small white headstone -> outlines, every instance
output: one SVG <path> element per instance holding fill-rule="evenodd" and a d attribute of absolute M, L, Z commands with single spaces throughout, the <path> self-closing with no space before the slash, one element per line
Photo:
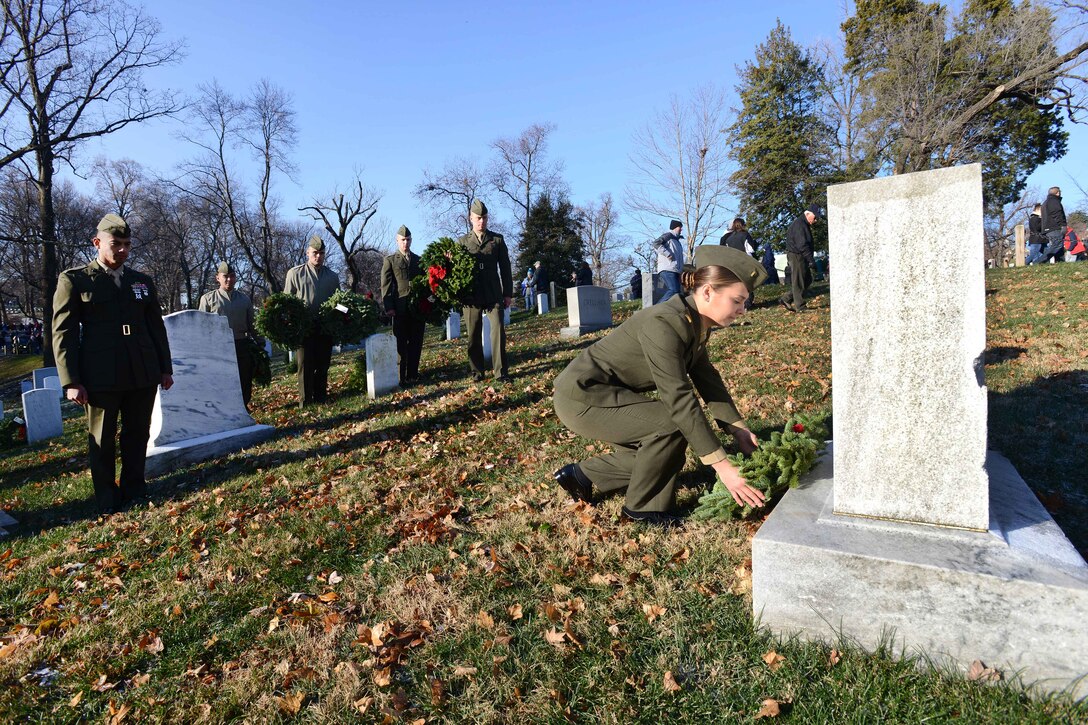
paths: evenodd
<path fill-rule="evenodd" d="M 63 429 L 59 399 L 54 390 L 36 389 L 23 393 L 22 397 L 24 417 L 27 429 L 27 443 L 32 444 L 42 440 L 62 435 Z"/>
<path fill-rule="evenodd" d="M 43 389 L 49 389 L 56 390 L 58 399 L 63 397 L 63 389 L 60 382 L 60 378 L 57 376 L 51 376 L 44 379 L 43 384 Z"/>
<path fill-rule="evenodd" d="M 20 381 L 21 393 L 25 393 L 35 389 L 32 381 Z"/>
<path fill-rule="evenodd" d="M 566 338 L 575 337 L 612 326 L 612 312 L 608 288 L 595 286 L 578 286 L 567 290 L 568 327 L 560 329 L 560 336 Z"/>
<path fill-rule="evenodd" d="M 399 384 L 399 361 L 395 338 L 388 334 L 377 334 L 367 337 L 365 343 L 365 354 L 367 373 L 367 393 L 369 399 L 375 399 L 396 389 Z"/>
<path fill-rule="evenodd" d="M 486 362 L 490 363 L 492 361 L 491 328 L 491 322 L 488 316 L 485 314 L 481 316 L 482 328 L 481 337 L 482 335 L 483 356 Z"/>
<path fill-rule="evenodd" d="M 511 319 L 511 312 L 509 306 L 504 309 L 504 324 L 509 326 Z"/>
<path fill-rule="evenodd" d="M 265 339 L 265 350 L 270 359 L 272 356 L 273 350 L 272 341 Z"/>
<path fill-rule="evenodd" d="M 35 369 L 32 374 L 33 376 L 33 389 L 40 389 L 45 387 L 44 382 L 47 377 L 52 377 L 60 375 L 56 367 L 46 367 L 44 368 Z"/>
<path fill-rule="evenodd" d="M 451 311 L 446 321 L 446 337 L 450 340 L 457 339 L 460 337 L 461 329 L 461 317 L 459 313 Z"/>
<path fill-rule="evenodd" d="M 537 308 L 538 314 L 543 315 L 549 311 L 549 299 L 547 294 L 543 293 L 539 293 L 536 298 L 537 300 Z"/>

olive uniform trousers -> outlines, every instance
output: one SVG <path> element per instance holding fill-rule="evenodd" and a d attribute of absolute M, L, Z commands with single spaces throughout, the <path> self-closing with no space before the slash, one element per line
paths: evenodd
<path fill-rule="evenodd" d="M 485 308 L 467 306 L 463 308 L 468 340 L 468 354 L 471 367 L 474 373 L 483 374 L 486 364 L 483 353 L 482 330 L 482 317 L 486 314 L 490 321 L 490 335 L 492 355 L 492 368 L 495 376 L 505 376 L 508 372 L 506 349 L 506 335 L 502 302 L 491 307 Z"/>
<path fill-rule="evenodd" d="M 332 337 L 326 335 L 316 334 L 305 337 L 302 347 L 295 351 L 298 368 L 298 378 L 300 401 L 300 407 L 313 403 L 325 403 L 327 398 L 327 382 L 328 372 L 331 362 L 331 354 L 333 343 Z"/>
<path fill-rule="evenodd" d="M 245 337 L 234 341 L 240 381 L 244 404 L 248 408 L 252 395 L 253 379 L 254 369 L 253 360 L 248 341 Z"/>
<path fill-rule="evenodd" d="M 613 444 L 613 452 L 582 460 L 577 466 L 602 494 L 626 488 L 625 504 L 631 511 L 664 512 L 673 509 L 677 476 L 684 466 L 688 442 L 673 421 L 664 403 L 654 400 L 615 407 L 588 406 L 583 402 L 570 400 L 557 391 L 554 397 L 554 409 L 562 423 L 572 431 L 584 437 Z"/>
<path fill-rule="evenodd" d="M 153 408 L 158 386 L 122 391 L 87 391 L 88 458 L 96 502 L 102 511 L 115 512 L 131 501 L 144 495 L 146 487 L 145 478 L 145 458 Z M 118 414 L 120 418 L 121 473 L 115 485 Z"/>

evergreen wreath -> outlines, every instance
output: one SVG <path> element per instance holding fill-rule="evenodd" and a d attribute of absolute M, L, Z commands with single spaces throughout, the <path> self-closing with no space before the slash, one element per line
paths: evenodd
<path fill-rule="evenodd" d="M 322 334 L 331 336 L 336 344 L 357 344 L 377 331 L 379 324 L 379 311 L 376 301 L 356 293 L 339 289 L 319 307 L 317 324 Z M 347 313 L 337 308 L 337 306 L 347 308 Z"/>
<path fill-rule="evenodd" d="M 468 251 L 452 238 L 443 237 L 427 246 L 419 260 L 424 273 L 420 276 L 424 279 L 438 301 L 445 305 L 447 310 L 458 307 L 467 302 L 473 290 L 475 259 Z"/>
<path fill-rule="evenodd" d="M 271 360 L 264 346 L 252 338 L 246 337 L 247 351 L 251 358 L 252 369 L 253 373 L 253 382 L 262 387 L 270 386 L 271 380 Z"/>
<path fill-rule="evenodd" d="M 420 275 L 410 280 L 410 290 L 408 300 L 408 312 L 418 320 L 438 326 L 442 325 L 451 308 L 436 297 L 432 289 L 427 275 Z"/>
<path fill-rule="evenodd" d="M 823 448 L 827 431 L 823 421 L 799 415 L 789 419 L 781 432 L 773 432 L 769 441 L 763 442 L 750 457 L 745 458 L 740 454 L 730 455 L 729 459 L 749 485 L 763 492 L 768 500 L 798 485 L 799 479 L 813 467 L 818 454 Z M 738 505 L 724 484 L 717 478 L 711 491 L 700 497 L 698 506 L 690 517 L 696 520 L 728 520 L 749 515 L 753 511 L 752 507 Z"/>
<path fill-rule="evenodd" d="M 6 450 L 22 446 L 27 443 L 27 433 L 25 421 L 17 415 L 13 415 L 4 417 L 0 422 L 0 450 Z"/>
<path fill-rule="evenodd" d="M 266 298 L 255 318 L 255 325 L 260 334 L 272 341 L 274 345 L 289 350 L 300 349 L 305 338 L 309 333 L 313 323 L 313 316 L 303 301 L 297 297 L 283 293 L 275 293 Z"/>

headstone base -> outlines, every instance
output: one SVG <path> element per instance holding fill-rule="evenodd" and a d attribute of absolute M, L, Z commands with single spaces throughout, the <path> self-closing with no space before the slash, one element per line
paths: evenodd
<path fill-rule="evenodd" d="M 255 445 L 271 437 L 277 431 L 273 426 L 263 425 L 255 425 L 246 427 L 148 448 L 146 456 L 145 477 L 150 479 L 185 466 L 211 459 Z"/>
<path fill-rule="evenodd" d="M 11 534 L 10 529 L 12 529 L 18 525 L 18 521 L 6 512 L 0 510 L 0 538 Z"/>
<path fill-rule="evenodd" d="M 601 330 L 612 328 L 612 325 L 581 325 L 579 326 L 570 326 L 561 328 L 558 335 L 563 339 L 572 339 Z"/>
<path fill-rule="evenodd" d="M 888 644 L 893 652 L 924 653 L 933 664 L 957 666 L 963 673 L 974 659 L 1046 691 L 1071 690 L 1077 698 L 1088 695 L 1088 633 L 1083 620 L 1088 608 L 1088 566 L 1006 458 L 990 450 L 986 464 L 990 485 L 990 531 L 978 532 L 833 514 L 833 458 L 828 452 L 800 487 L 787 493 L 753 539 L 753 610 L 757 621 L 778 634 L 835 642 L 841 637 L 871 649 Z"/>

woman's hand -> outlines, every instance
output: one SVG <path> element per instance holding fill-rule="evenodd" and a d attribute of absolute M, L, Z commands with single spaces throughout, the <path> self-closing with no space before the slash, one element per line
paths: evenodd
<path fill-rule="evenodd" d="M 748 485 L 735 468 L 728 460 L 722 460 L 712 465 L 719 478 L 729 491 L 736 503 L 741 506 L 750 506 L 754 508 L 762 506 L 766 499 L 762 492 Z"/>

